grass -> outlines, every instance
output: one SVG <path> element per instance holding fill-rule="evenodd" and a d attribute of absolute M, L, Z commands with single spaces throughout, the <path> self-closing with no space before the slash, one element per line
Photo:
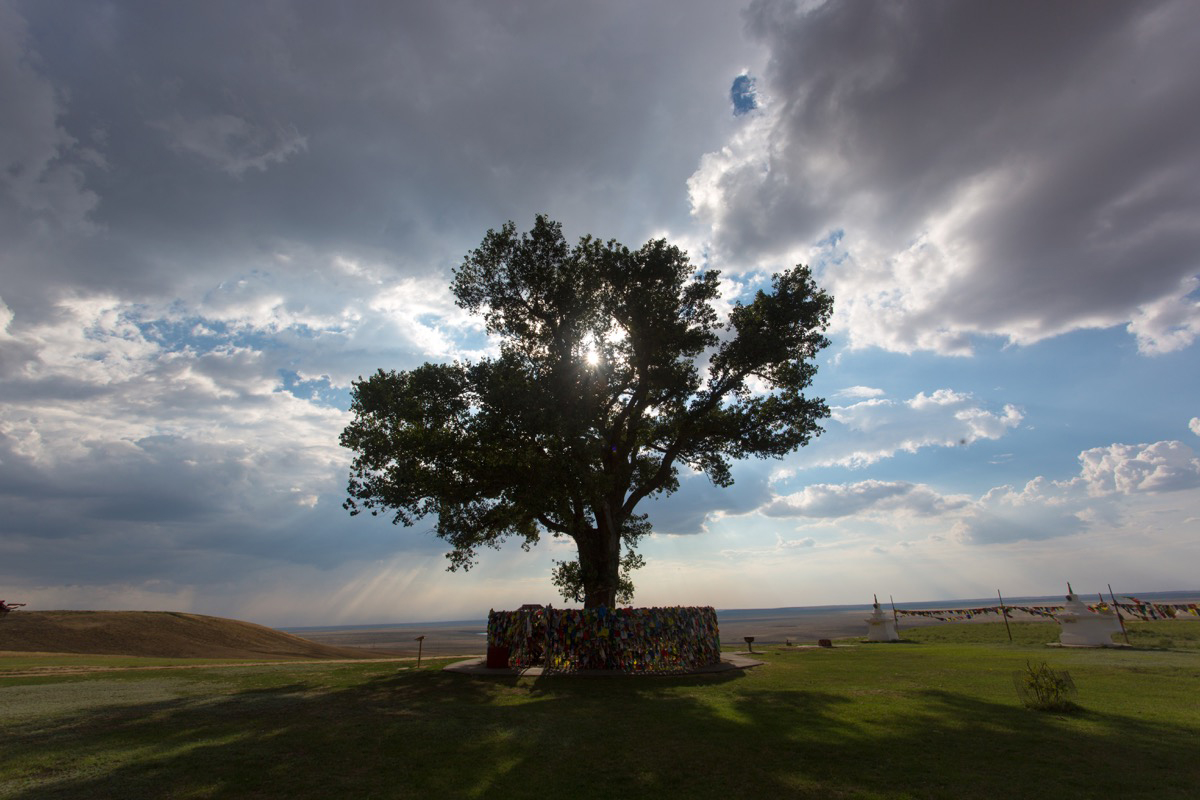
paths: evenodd
<path fill-rule="evenodd" d="M 1142 649 L 1090 650 L 1045 647 L 1058 629 L 1052 624 L 1013 625 L 1017 641 L 1009 645 L 1002 624 L 947 625 L 902 631 L 908 642 L 816 649 L 770 647 L 763 666 L 743 673 L 664 678 L 478 678 L 439 671 L 446 661 L 396 664 L 296 664 L 0 678 L 0 798 L 98 798 L 557 797 L 565 798 L 778 796 L 867 798 L 1116 797 L 1193 798 L 1200 781 L 1196 689 L 1200 684 L 1200 622 L 1164 621 L 1135 627 Z M 1081 710 L 1067 715 L 1032 711 L 1021 706 L 1010 677 L 1033 660 L 1072 673 Z"/>
<path fill-rule="evenodd" d="M 170 667 L 247 663 L 273 660 L 267 657 L 257 658 L 163 658 L 127 656 L 64 654 L 41 654 L 7 653 L 0 656 L 0 677 L 9 672 L 39 668 L 55 668 L 66 670 L 73 668 L 86 669 Z M 279 661 L 293 660 L 279 657 Z"/>

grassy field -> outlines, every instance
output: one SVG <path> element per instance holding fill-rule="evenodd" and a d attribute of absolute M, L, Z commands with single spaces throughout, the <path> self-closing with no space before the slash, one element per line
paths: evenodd
<path fill-rule="evenodd" d="M 239 620 L 176 612 L 150 611 L 24 611 L 6 616 L 0 629 L 0 654 L 10 652 L 152 657 L 182 659 L 195 658 L 237 660 L 344 659 L 377 657 L 381 652 L 351 647 L 329 646 L 259 625 Z"/>
<path fill-rule="evenodd" d="M 558 798 L 681 797 L 1043 798 L 1195 798 L 1200 784 L 1200 622 L 1168 621 L 1133 626 L 1131 650 L 1088 650 L 1045 647 L 1058 636 L 1054 623 L 1014 625 L 1015 643 L 1008 643 L 1002 624 L 946 625 L 903 631 L 910 641 L 876 645 L 848 639 L 833 649 L 772 648 L 762 657 L 768 664 L 742 673 L 667 678 L 475 677 L 439 671 L 446 662 L 330 664 L 311 663 L 0 677 L 0 798 L 250 798 L 517 797 Z M 1079 713 L 1056 715 L 1022 707 L 1012 684 L 1012 672 L 1041 661 L 1070 672 L 1078 688 Z M 0 671 L 32 667 L 26 655 L 22 665 L 0 658 Z"/>

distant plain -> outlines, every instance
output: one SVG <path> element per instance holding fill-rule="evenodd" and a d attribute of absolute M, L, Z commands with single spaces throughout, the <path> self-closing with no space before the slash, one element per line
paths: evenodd
<path fill-rule="evenodd" d="M 871 605 L 798 607 L 771 609 L 739 609 L 717 610 L 722 646 L 744 649 L 746 636 L 754 636 L 756 645 L 795 643 L 814 643 L 818 640 L 865 636 Z M 425 636 L 419 648 L 424 654 L 439 655 L 482 654 L 486 648 L 486 619 L 459 621 L 323 627 L 283 628 L 289 633 L 329 646 L 363 648 L 415 656 L 418 652 L 417 636 Z M 956 600 L 897 603 L 899 608 L 920 609 L 948 609 L 999 605 L 996 599 L 977 598 Z M 897 623 L 900 631 L 933 625 L 974 624 L 999 621 L 999 616 L 989 615 L 950 624 L 926 617 L 900 616 Z M 1200 591 L 1145 592 L 1143 598 L 1155 602 L 1187 603 L 1200 601 Z M 1046 605 L 1061 604 L 1063 596 L 1005 597 L 1006 605 Z M 1017 622 L 1042 620 L 1014 610 L 1010 618 Z M 891 605 L 886 601 L 880 604 L 885 613 L 891 614 Z M 1084 596 L 1088 603 L 1099 598 Z"/>

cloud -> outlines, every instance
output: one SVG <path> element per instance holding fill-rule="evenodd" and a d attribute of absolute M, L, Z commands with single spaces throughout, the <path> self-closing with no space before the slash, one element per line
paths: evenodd
<path fill-rule="evenodd" d="M 0 128 L 0 212 L 4 211 L 3 202 L 15 203 L 22 226 L 49 233 L 61 228 L 89 233 L 96 229 L 90 218 L 98 202 L 97 194 L 85 187 L 85 168 L 104 165 L 102 156 L 93 149 L 84 147 L 62 127 L 61 120 L 66 111 L 62 94 L 38 68 L 41 60 L 31 41 L 26 21 L 11 3 L 0 1 L 0 103 L 5 109 L 5 123 Z M 6 215 L 0 215 L 0 235 L 4 235 L 10 248 L 17 231 L 2 224 Z"/>
<path fill-rule="evenodd" d="M 1122 518 L 1147 504 L 1156 508 L 1156 514 L 1173 513 L 1187 505 L 1160 501 L 1162 495 L 1200 489 L 1200 457 L 1189 447 L 1178 441 L 1160 441 L 1140 445 L 1117 444 L 1088 449 L 1079 454 L 1080 474 L 1070 480 L 1052 481 L 1039 477 L 1029 481 L 1019 492 L 1007 486 L 992 489 L 971 507 L 953 529 L 961 542 L 973 544 L 1045 539 L 1085 532 L 1101 525 L 1120 526 Z"/>
<path fill-rule="evenodd" d="M 394 550 L 397 546 L 359 526 L 359 534 L 335 545 L 328 538 L 351 522 L 339 505 L 349 454 L 337 446 L 337 434 L 349 419 L 346 411 L 309 397 L 282 390 L 278 358 L 269 347 L 255 348 L 237 341 L 244 333 L 213 335 L 214 322 L 186 339 L 165 335 L 161 318 L 148 325 L 136 309 L 113 298 L 90 298 L 61 303 L 55 325 L 16 326 L 9 313 L 2 340 L 4 379 L 0 384 L 0 506 L 4 508 L 5 570 L 65 582 L 137 582 L 148 574 L 176 584 L 230 581 L 271 564 L 298 563 L 333 565 Z"/>
<path fill-rule="evenodd" d="M 897 481 L 868 480 L 850 484 L 818 484 L 809 486 L 798 492 L 777 498 L 758 510 L 768 517 L 787 517 L 838 518 L 869 513 L 910 513 L 922 516 L 931 516 L 960 508 L 966 504 L 966 498 L 946 498 L 926 486 Z"/>
<path fill-rule="evenodd" d="M 852 346 L 963 355 L 973 352 L 972 337 L 986 334 L 1024 345 L 1074 330 L 1126 324 L 1144 353 L 1162 353 L 1190 345 L 1200 330 L 1200 312 L 1193 297 L 1200 232 L 1192 222 L 1200 211 L 1200 155 L 1192 144 L 1200 134 L 1200 85 L 1186 77 L 1200 37 L 1200 10 L 1192 3 L 1107 4 L 1081 20 L 1069 6 L 1028 3 L 970 4 L 891 3 L 884 9 L 837 2 L 801 7 L 785 0 L 759 0 L 746 11 L 748 28 L 772 53 L 761 82 L 774 100 L 703 160 L 688 184 L 694 216 L 712 229 L 715 250 L 731 263 L 811 260 L 821 268 L 823 284 L 838 298 L 834 328 L 847 332 Z"/>
<path fill-rule="evenodd" d="M 847 486 L 825 485 L 809 486 L 794 494 L 780 495 L 777 490 L 803 477 L 803 470 L 818 467 L 842 467 L 861 468 L 904 452 L 913 453 L 928 447 L 958 447 L 982 440 L 999 439 L 1023 420 L 1021 412 L 1009 404 L 997 413 L 980 407 L 970 394 L 941 388 L 929 394 L 921 392 L 905 402 L 874 397 L 846 406 L 832 406 L 832 418 L 824 423 L 827 432 L 781 466 L 748 461 L 735 466 L 735 485 L 727 489 L 715 487 L 702 475 L 685 475 L 678 493 L 645 506 L 656 531 L 673 534 L 703 533 L 719 517 L 744 515 L 756 511 L 771 516 L 841 517 L 872 509 L 898 510 L 929 517 L 960 506 L 962 498 L 936 496 L 927 487 L 904 482 L 864 481 Z M 876 390 L 853 386 L 855 393 L 873 394 Z"/>
<path fill-rule="evenodd" d="M 1193 276 L 1182 280 L 1177 291 L 1158 300 L 1139 306 L 1126 329 L 1136 336 L 1140 352 L 1156 355 L 1181 349 L 1191 344 L 1200 334 L 1200 301 L 1196 301 L 1196 293 L 1200 286 L 1200 281 Z"/>
<path fill-rule="evenodd" d="M 753 511 L 771 499 L 769 466 L 760 460 L 736 463 L 733 468 L 734 485 L 726 488 L 716 486 L 703 474 L 690 472 L 685 468 L 680 471 L 680 489 L 670 496 L 644 501 L 638 508 L 639 513 L 647 513 L 656 533 L 675 535 L 689 535 L 707 532 L 712 522 L 723 517 L 744 515 Z"/>
<path fill-rule="evenodd" d="M 350 519 L 341 507 L 349 455 L 337 445 L 352 379 L 376 370 L 480 356 L 492 346 L 447 290 L 452 269 L 488 230 L 512 219 L 527 227 L 536 212 L 553 213 L 571 238 L 588 233 L 637 245 L 652 233 L 688 228 L 690 218 L 680 190 L 700 154 L 737 122 L 728 111 L 729 76 L 757 61 L 754 47 L 741 37 L 737 7 L 713 0 L 680 11 L 619 0 L 600 9 L 479 2 L 372 6 L 353 16 L 319 5 L 286 2 L 242 7 L 99 4 L 77 8 L 0 0 L 0 273 L 0 499 L 2 580 L 121 587 L 188 603 L 203 586 L 248 596 L 289 564 L 334 571 L 387 554 L 417 554 L 439 574 L 444 546 L 421 527 L 402 537 L 381 520 Z"/>
<path fill-rule="evenodd" d="M 1200 437 L 1200 417 L 1193 417 L 1189 422 L 1189 429 L 1194 433 Z"/>
<path fill-rule="evenodd" d="M 1191 448 L 1179 441 L 1161 441 L 1151 444 L 1132 445 L 1114 444 L 1107 447 L 1090 449 L 1080 454 L 1081 477 L 1090 495 L 1097 496 L 1116 493 L 1129 494 L 1144 492 L 1167 492 L 1200 487 L 1200 458 Z"/>
<path fill-rule="evenodd" d="M 238 178 L 249 170 L 265 171 L 272 163 L 281 163 L 293 156 L 307 150 L 307 140 L 292 126 L 278 125 L 266 126 L 253 124 L 233 114 L 220 113 L 187 119 L 178 114 L 152 124 L 167 135 L 169 147 L 178 152 L 199 156 L 220 170 Z"/>
<path fill-rule="evenodd" d="M 884 396 L 885 392 L 881 389 L 858 385 L 837 391 L 834 396 L 854 398 L 872 398 Z"/>
<path fill-rule="evenodd" d="M 780 534 L 775 534 L 773 544 L 766 546 L 743 548 L 729 548 L 721 550 L 719 554 L 723 559 L 741 561 L 752 561 L 758 563 L 801 557 L 814 553 L 819 549 L 816 540 L 810 536 L 799 539 L 784 539 Z"/>
<path fill-rule="evenodd" d="M 1088 524 L 1078 503 L 1067 503 L 1061 492 L 1062 487 L 1039 478 L 1029 482 L 1020 492 L 1006 486 L 990 490 L 953 526 L 952 533 L 960 542 L 970 545 L 984 545 L 1020 541 L 1034 541 L 1072 535 L 1084 531 Z"/>
<path fill-rule="evenodd" d="M 6 240 L 4 300 L 20 319 L 49 314 L 64 292 L 105 291 L 134 302 L 169 302 L 187 285 L 214 275 L 223 280 L 269 253 L 302 249 L 321 262 L 337 256 L 378 265 L 384 281 L 448 272 L 488 229 L 550 211 L 572 237 L 589 233 L 638 245 L 652 233 L 690 227 L 680 188 L 717 130 L 736 125 L 727 109 L 728 76 L 741 64 L 756 64 L 756 47 L 741 36 L 737 6 L 707 0 L 682 17 L 669 5 L 651 9 L 625 0 L 593 9 L 504 7 L 472 1 L 428 6 L 376 6 L 350 17 L 316 5 L 280 3 L 238 9 L 237 15 L 210 5 L 169 5 L 137 10 L 118 4 L 68 10 L 54 4 L 5 5 L 0 47 L 7 122 L 0 133 L 1 182 L 21 194 L 23 216 L 0 214 L 0 237 Z M 73 218 L 112 234 L 90 241 L 30 239 L 28 216 Z M 54 212 L 43 210 L 50 187 L 55 187 Z M 632 101 L 645 113 L 626 114 Z"/>
<path fill-rule="evenodd" d="M 1104 530 L 1124 530 L 1136 524 L 1171 527 L 1165 520 L 1186 517 L 1200 484 L 1200 456 L 1178 440 L 1139 445 L 1117 444 L 1088 449 L 1079 454 L 1079 474 L 1060 481 L 1037 476 L 1018 488 L 1008 485 L 991 488 L 976 499 L 964 494 L 948 494 L 927 484 L 869 479 L 850 483 L 816 483 L 789 494 L 774 494 L 755 511 L 766 518 L 800 518 L 820 524 L 824 534 L 859 540 L 865 537 L 899 544 L 915 530 L 924 532 L 931 542 L 948 530 L 961 545 L 980 545 L 1043 540 Z M 932 395 L 918 395 L 920 406 L 958 403 L 949 392 L 936 392 Z M 804 473 L 784 475 L 770 485 L 791 479 Z"/>
<path fill-rule="evenodd" d="M 912 453 L 924 448 L 967 445 L 977 441 L 998 439 L 1020 424 L 1024 414 L 1013 405 L 1007 403 L 1000 411 L 990 411 L 977 404 L 972 395 L 947 389 L 938 389 L 931 394 L 919 393 L 905 402 L 874 397 L 846 406 L 831 406 L 831 420 L 826 423 L 827 432 L 804 450 L 803 457 L 806 465 L 862 467 L 893 456 L 898 452 Z"/>
<path fill-rule="evenodd" d="M 615 0 L 600 7 L 513 3 L 374 4 L 351 16 L 323 4 L 0 4 L 0 520 L 0 582 L 38 588 L 41 603 L 183 607 L 275 619 L 369 614 L 380 620 L 533 597 L 547 582 L 518 552 L 493 554 L 505 573 L 442 581 L 443 545 L 423 526 L 407 532 L 341 510 L 349 454 L 336 445 L 355 376 L 487 353 L 492 345 L 446 290 L 453 268 L 489 228 L 549 211 L 573 238 L 586 232 L 634 245 L 658 235 L 687 246 L 697 267 L 722 268 L 722 313 L 786 262 L 810 261 L 837 298 L 837 323 L 853 344 L 969 354 L 980 332 L 1025 341 L 1083 325 L 1123 324 L 1145 353 L 1177 351 L 1195 336 L 1196 271 L 1169 266 L 1181 251 L 1194 261 L 1193 116 L 1189 8 L 1175 4 L 1108 6 L 1077 20 L 1038 10 L 1051 27 L 994 25 L 995 46 L 965 17 L 1019 11 L 891 4 L 875 18 L 838 5 L 754 3 L 745 39 L 738 4 L 701 0 L 686 6 Z M 1005 377 L 1007 397 L 965 393 L 962 382 L 925 378 L 943 362 L 879 356 L 868 373 L 821 369 L 841 391 L 826 435 L 785 460 L 734 465 L 737 484 L 726 491 L 688 474 L 677 496 L 642 506 L 662 534 L 709 531 L 709 537 L 655 536 L 653 546 L 692 568 L 754 528 L 798 527 L 769 546 L 818 561 L 834 553 L 944 535 L 976 507 L 925 474 L 838 475 L 901 454 L 1009 437 L 1041 403 L 1035 391 Z M 1106 493 L 1091 496 L 1082 473 L 1025 505 L 1050 504 L 1092 529 L 1145 504 L 1172 509 L 1192 498 L 1183 452 L 1141 444 L 1129 453 L 1103 448 L 1091 475 Z M 945 480 L 1007 482 L 1028 457 L 1050 461 L 1054 437 L 1011 436 L 1012 461 Z M 753 80 L 754 110 L 733 115 L 730 74 Z M 880 468 L 945 466 L 947 452 Z M 309 608 L 303 592 L 336 597 L 335 608 Z M 1012 514 L 999 493 L 980 513 Z M 695 571 L 666 584 L 692 593 Z M 796 483 L 818 464 L 811 491 Z M 1138 82 L 1112 92 L 1116 75 Z"/>

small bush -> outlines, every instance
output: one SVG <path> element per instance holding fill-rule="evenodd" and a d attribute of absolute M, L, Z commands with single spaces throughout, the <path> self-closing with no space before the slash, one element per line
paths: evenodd
<path fill-rule="evenodd" d="M 1019 696 L 1026 707 L 1041 711 L 1069 712 L 1078 710 L 1079 706 L 1073 701 L 1078 692 L 1068 672 L 1051 669 L 1045 662 L 1036 667 L 1027 661 L 1027 669 L 1014 673 L 1014 682 Z"/>

